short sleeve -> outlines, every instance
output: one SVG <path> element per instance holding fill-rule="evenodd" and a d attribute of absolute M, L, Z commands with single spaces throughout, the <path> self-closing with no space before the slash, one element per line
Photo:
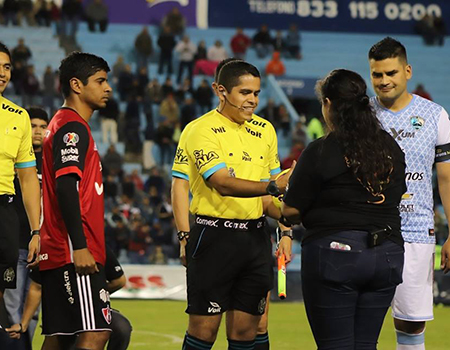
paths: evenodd
<path fill-rule="evenodd" d="M 54 167 L 56 178 L 68 174 L 76 174 L 81 179 L 83 175 L 85 160 L 90 140 L 89 134 L 86 126 L 79 122 L 69 122 L 59 129 L 54 136 L 53 141 L 53 151 Z"/>
<path fill-rule="evenodd" d="M 219 141 L 212 132 L 205 128 L 201 129 L 199 128 L 194 131 L 189 132 L 186 142 L 187 147 L 186 147 L 189 160 L 193 162 L 200 175 L 206 180 L 217 171 L 223 168 L 226 168 L 226 162 Z"/>
<path fill-rule="evenodd" d="M 112 281 L 121 277 L 124 273 L 122 268 L 115 255 L 109 247 L 106 247 L 106 257 L 105 270 L 105 274 L 107 281 Z"/>
<path fill-rule="evenodd" d="M 186 128 L 182 133 L 177 147 L 175 156 L 172 168 L 172 176 L 183 179 L 189 181 L 189 159 L 187 155 L 186 146 L 186 139 L 188 134 L 188 130 Z"/>
<path fill-rule="evenodd" d="M 31 125 L 28 114 L 24 110 L 24 116 L 25 120 L 23 124 L 23 134 L 20 143 L 15 164 L 15 168 L 24 168 L 36 166 L 35 156 L 32 144 Z"/>
<path fill-rule="evenodd" d="M 270 174 L 271 176 L 279 174 L 281 172 L 279 156 L 278 151 L 278 145 L 276 132 L 272 125 L 271 126 L 271 138 L 269 146 L 269 166 Z"/>

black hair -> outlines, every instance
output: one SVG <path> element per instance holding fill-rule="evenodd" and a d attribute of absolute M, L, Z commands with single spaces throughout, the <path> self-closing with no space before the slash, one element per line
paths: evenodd
<path fill-rule="evenodd" d="M 93 54 L 78 52 L 73 52 L 66 57 L 66 58 L 62 60 L 59 69 L 59 76 L 61 89 L 65 98 L 69 97 L 71 92 L 70 81 L 73 78 L 77 78 L 85 85 L 87 85 L 89 77 L 100 71 L 110 72 L 110 69 L 106 61 L 102 58 Z"/>
<path fill-rule="evenodd" d="M 323 104 L 328 97 L 331 102 L 329 121 L 331 131 L 330 135 L 334 135 L 341 146 L 345 156 L 346 163 L 355 176 L 372 195 L 376 196 L 382 192 L 389 181 L 389 176 L 393 168 L 393 144 L 387 141 L 388 135 L 383 129 L 370 104 L 369 98 L 366 93 L 367 87 L 363 78 L 355 72 L 341 69 L 331 71 L 328 76 L 316 83 L 316 93 Z"/>
<path fill-rule="evenodd" d="M 46 122 L 48 125 L 49 121 L 49 120 L 47 112 L 43 109 L 39 107 L 30 107 L 27 109 L 26 110 L 29 115 L 30 119 L 39 119 Z"/>
<path fill-rule="evenodd" d="M 219 74 L 223 66 L 230 62 L 235 61 L 242 61 L 241 59 L 233 57 L 229 57 L 221 61 L 220 62 L 216 68 L 215 70 L 214 77 L 214 82 L 216 82 L 217 84 Z"/>
<path fill-rule="evenodd" d="M 10 52 L 7 46 L 1 42 L 0 43 L 0 52 L 2 52 L 8 55 L 10 61 L 12 61 L 11 53 Z"/>
<path fill-rule="evenodd" d="M 408 62 L 407 57 L 406 48 L 398 41 L 390 37 L 387 37 L 373 45 L 369 51 L 368 56 L 369 59 L 374 59 L 375 61 L 379 61 L 391 58 L 395 58 L 399 57 L 402 60 L 407 63 Z"/>
<path fill-rule="evenodd" d="M 229 93 L 235 86 L 239 85 L 240 81 L 240 77 L 246 75 L 251 75 L 257 78 L 261 78 L 260 74 L 257 68 L 251 64 L 247 62 L 240 60 L 233 60 L 223 65 L 218 74 L 217 83 L 219 85 L 223 85 Z"/>

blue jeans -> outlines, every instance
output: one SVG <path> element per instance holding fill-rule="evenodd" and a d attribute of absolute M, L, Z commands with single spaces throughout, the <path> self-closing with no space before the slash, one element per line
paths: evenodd
<path fill-rule="evenodd" d="M 16 289 L 6 289 L 4 295 L 5 306 L 8 312 L 8 316 L 11 323 L 12 324 L 20 323 L 22 316 L 25 302 L 31 281 L 29 277 L 29 271 L 26 267 L 27 263 L 28 250 L 23 249 L 19 249 L 19 257 L 17 269 L 17 285 Z M 31 322 L 27 331 L 31 342 L 32 342 L 38 319 L 39 309 L 38 309 Z"/>
<path fill-rule="evenodd" d="M 349 350 L 363 350 L 375 349 L 384 318 L 393 298 L 396 286 L 402 282 L 402 276 L 404 257 L 404 250 L 402 246 L 387 240 L 377 247 L 367 248 L 367 232 L 359 231 L 344 231 L 304 244 L 302 251 L 302 284 L 305 306 L 308 318 L 318 349 Z M 339 250 L 330 248 L 331 242 L 336 242 L 351 246 L 351 250 Z"/>

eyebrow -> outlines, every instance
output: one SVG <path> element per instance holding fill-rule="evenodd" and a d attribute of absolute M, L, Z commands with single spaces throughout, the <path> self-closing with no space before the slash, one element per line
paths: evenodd
<path fill-rule="evenodd" d="M 254 91 L 250 89 L 242 89 L 238 92 L 243 93 L 252 93 L 252 92 L 256 93 L 260 93 L 261 91 L 260 89 L 255 91 Z"/>

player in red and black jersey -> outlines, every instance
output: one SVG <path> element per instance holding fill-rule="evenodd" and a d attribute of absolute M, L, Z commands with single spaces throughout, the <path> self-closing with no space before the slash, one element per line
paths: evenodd
<path fill-rule="evenodd" d="M 62 108 L 58 111 L 50 122 L 44 142 L 43 153 L 43 207 L 44 219 L 42 227 L 40 265 L 42 282 L 43 334 L 60 336 L 78 333 L 77 349 L 102 349 L 109 338 L 111 318 L 111 314 L 104 270 L 105 258 L 103 187 L 100 158 L 88 124 L 94 110 L 105 107 L 112 90 L 107 79 L 108 65 L 102 58 L 86 53 L 74 52 L 63 60 L 59 69 L 61 87 L 65 100 Z"/>

